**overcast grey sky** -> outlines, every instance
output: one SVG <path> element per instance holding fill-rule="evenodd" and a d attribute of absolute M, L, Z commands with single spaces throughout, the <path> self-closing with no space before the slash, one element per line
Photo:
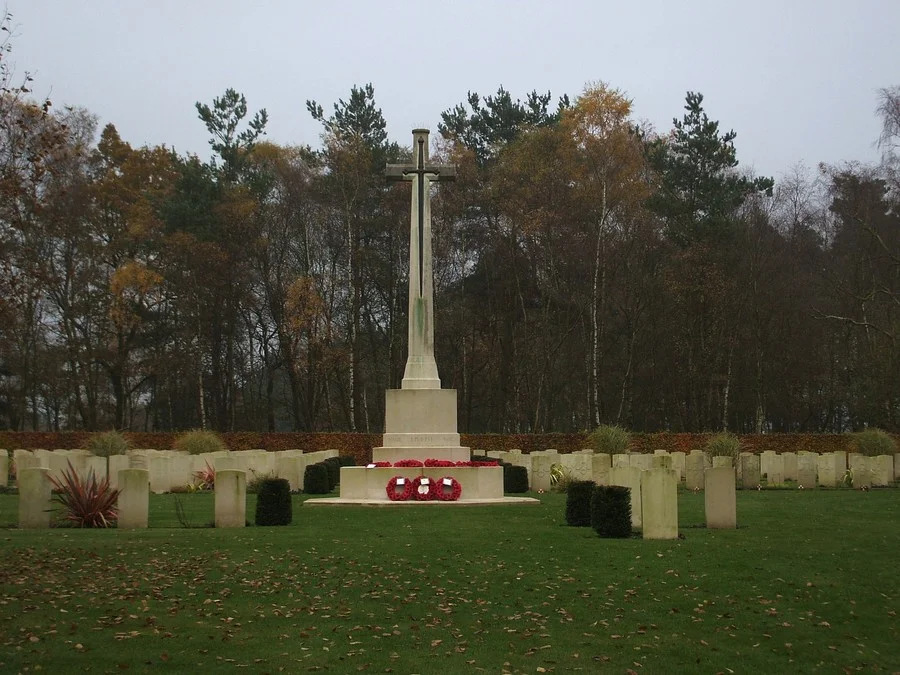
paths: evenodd
<path fill-rule="evenodd" d="M 532 90 L 575 96 L 590 82 L 601 80 L 624 91 L 634 102 L 635 116 L 667 132 L 674 116 L 680 118 L 686 90 L 703 92 L 707 114 L 738 134 L 735 144 L 741 165 L 777 177 L 797 163 L 876 162 L 880 124 L 874 112 L 879 88 L 900 84 L 900 0 L 607 1 L 448 0 L 444 2 L 313 0 L 254 2 L 247 0 L 6 0 L 16 28 L 12 58 L 18 72 L 33 72 L 36 96 L 49 93 L 55 105 L 79 105 L 115 124 L 123 138 L 135 146 L 161 144 L 208 157 L 207 134 L 194 109 L 195 101 L 210 102 L 230 86 L 246 95 L 251 112 L 264 106 L 269 114 L 268 138 L 279 143 L 320 145 L 320 125 L 310 118 L 304 101 L 316 99 L 327 111 L 356 84 L 372 83 L 392 140 L 408 145 L 412 127 L 426 126 L 436 131 L 441 112 L 465 100 L 468 91 L 492 95 L 501 84 L 517 98 Z"/>

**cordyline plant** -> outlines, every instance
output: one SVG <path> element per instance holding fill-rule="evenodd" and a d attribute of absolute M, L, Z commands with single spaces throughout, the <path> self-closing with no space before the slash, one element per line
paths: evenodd
<path fill-rule="evenodd" d="M 61 478 L 47 476 L 53 486 L 52 501 L 61 504 L 63 508 L 63 519 L 69 521 L 82 528 L 104 528 L 112 526 L 118 519 L 117 500 L 121 491 L 110 487 L 108 476 L 98 481 L 92 469 L 84 480 L 77 473 L 69 461 L 67 469 L 63 471 Z"/>

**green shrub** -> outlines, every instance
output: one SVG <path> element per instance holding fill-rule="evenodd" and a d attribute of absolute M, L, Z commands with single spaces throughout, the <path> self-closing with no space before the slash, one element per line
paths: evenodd
<path fill-rule="evenodd" d="M 331 489 L 334 489 L 340 482 L 340 463 L 339 458 L 334 457 L 324 459 L 323 462 L 327 467 L 329 474 L 329 481 L 331 485 Z"/>
<path fill-rule="evenodd" d="M 596 452 L 611 454 L 624 454 L 629 452 L 630 433 L 621 427 L 613 425 L 601 425 L 588 435 L 588 444 Z"/>
<path fill-rule="evenodd" d="M 631 489 L 627 487 L 615 486 L 596 486 L 593 490 L 591 500 L 591 526 L 601 538 L 625 538 L 631 536 Z"/>
<path fill-rule="evenodd" d="M 892 436 L 880 429 L 875 428 L 871 428 L 863 431 L 852 434 L 852 444 L 856 451 L 867 456 L 890 455 L 897 453 L 897 445 Z"/>
<path fill-rule="evenodd" d="M 715 435 L 708 440 L 704 447 L 705 452 L 711 457 L 718 456 L 725 456 L 730 457 L 736 461 L 740 452 L 740 440 L 733 434 L 726 432 L 722 432 Z"/>
<path fill-rule="evenodd" d="M 527 467 L 508 464 L 503 464 L 504 493 L 524 493 L 529 490 Z"/>
<path fill-rule="evenodd" d="M 588 481 L 574 480 L 568 486 L 565 514 L 566 525 L 580 527 L 587 527 L 591 525 L 591 502 L 593 491 L 595 484 L 593 481 Z"/>
<path fill-rule="evenodd" d="M 117 520 L 117 502 L 120 490 L 111 488 L 107 476 L 98 481 L 92 470 L 86 479 L 81 479 L 69 461 L 68 467 L 59 478 L 47 475 L 53 489 L 51 500 L 63 507 L 62 519 L 73 526 L 83 528 L 110 528 Z"/>
<path fill-rule="evenodd" d="M 351 467 L 356 465 L 355 458 L 349 455 L 342 455 L 338 457 L 338 459 L 341 467 L 347 466 L 351 466 Z"/>
<path fill-rule="evenodd" d="M 174 443 L 174 450 L 185 452 L 192 455 L 228 450 L 224 443 L 218 435 L 212 431 L 198 430 L 193 430 L 184 433 L 177 437 Z"/>
<path fill-rule="evenodd" d="M 551 490 L 561 493 L 566 493 L 573 480 L 568 469 L 560 463 L 553 463 L 550 469 L 550 482 Z"/>
<path fill-rule="evenodd" d="M 272 478 L 262 478 L 259 483 L 255 517 L 255 525 L 260 526 L 276 526 L 287 525 L 292 522 L 292 504 L 290 492 L 290 485 L 288 479 Z"/>
<path fill-rule="evenodd" d="M 304 472 L 303 492 L 309 494 L 326 494 L 330 493 L 332 488 L 330 484 L 329 473 L 328 467 L 323 463 L 318 463 L 307 465 Z"/>
<path fill-rule="evenodd" d="M 254 470 L 250 469 L 251 476 L 247 482 L 246 489 L 247 494 L 259 494 L 260 488 L 263 482 L 267 480 L 275 479 L 276 477 L 275 472 L 270 472 L 263 474 L 261 474 Z"/>
<path fill-rule="evenodd" d="M 123 435 L 116 431 L 109 431 L 92 435 L 89 439 L 86 445 L 86 449 L 96 456 L 101 457 L 106 457 L 126 454 L 129 448 L 128 442 Z"/>
<path fill-rule="evenodd" d="M 485 455 L 471 455 L 470 461 L 475 462 L 486 462 L 499 461 L 492 458 Z"/>

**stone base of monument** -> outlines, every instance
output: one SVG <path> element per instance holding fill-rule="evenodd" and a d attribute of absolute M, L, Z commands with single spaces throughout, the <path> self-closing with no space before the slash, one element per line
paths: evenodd
<path fill-rule="evenodd" d="M 340 497 L 307 500 L 303 505 L 365 505 L 378 506 L 429 505 L 470 505 L 528 503 L 541 503 L 537 499 L 522 497 L 503 497 L 503 468 L 498 467 L 429 467 L 419 468 L 397 467 L 342 467 L 341 472 Z M 405 501 L 391 501 L 387 494 L 387 484 L 394 476 L 400 476 L 408 480 L 424 475 L 435 482 L 447 477 L 453 477 L 459 484 L 462 491 L 457 501 L 432 500 L 420 501 L 413 497 Z"/>

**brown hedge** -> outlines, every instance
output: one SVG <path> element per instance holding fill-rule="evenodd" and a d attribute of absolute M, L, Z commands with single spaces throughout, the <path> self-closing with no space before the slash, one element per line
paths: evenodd
<path fill-rule="evenodd" d="M 364 464 L 372 460 L 372 448 L 381 446 L 381 434 L 228 432 L 220 434 L 227 446 L 232 450 L 263 449 L 270 451 L 301 449 L 307 451 L 338 449 L 341 455 L 354 457 L 357 464 Z M 587 448 L 587 433 L 558 434 L 461 434 L 461 444 L 481 453 L 517 449 L 527 452 L 554 448 L 563 454 Z M 838 450 L 853 451 L 851 436 L 844 434 L 802 434 L 781 433 L 740 435 L 742 449 L 756 453 L 771 450 L 779 453 L 805 450 L 822 453 Z M 0 448 L 11 450 L 19 448 L 72 449 L 84 447 L 92 434 L 87 432 L 12 432 L 0 432 Z M 701 448 L 712 434 L 662 433 L 632 434 L 630 447 L 633 452 L 650 453 L 657 449 L 686 452 Z M 134 448 L 170 449 L 179 433 L 125 432 L 124 436 Z"/>

